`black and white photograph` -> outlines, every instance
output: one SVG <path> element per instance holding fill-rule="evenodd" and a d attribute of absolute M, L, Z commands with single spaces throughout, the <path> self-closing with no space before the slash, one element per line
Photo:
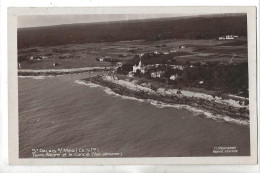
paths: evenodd
<path fill-rule="evenodd" d="M 17 16 L 17 63 L 18 101 L 18 159 L 54 159 L 67 158 L 73 159 L 82 158 L 160 158 L 209 157 L 237 157 L 252 156 L 252 139 L 250 128 L 253 116 L 250 107 L 255 102 L 250 102 L 250 69 L 249 60 L 255 58 L 254 54 L 250 57 L 248 46 L 248 22 L 249 18 L 247 12 L 218 12 L 210 11 L 202 13 L 177 12 L 167 13 L 162 13 L 80 14 L 50 14 L 28 15 L 24 14 Z"/>

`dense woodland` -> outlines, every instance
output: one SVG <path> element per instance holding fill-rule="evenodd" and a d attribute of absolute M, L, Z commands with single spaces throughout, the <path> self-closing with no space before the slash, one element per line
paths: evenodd
<path fill-rule="evenodd" d="M 216 63 L 208 63 L 205 65 L 199 65 L 199 63 L 198 62 L 198 66 L 194 66 L 193 68 L 185 68 L 181 76 L 182 78 L 177 82 L 181 82 L 181 83 L 186 86 L 197 87 L 201 87 L 205 88 L 209 90 L 215 90 L 219 92 L 220 93 L 231 93 L 242 96 L 248 97 L 248 65 L 247 63 L 235 64 L 228 64 L 224 65 Z M 203 81 L 204 83 L 203 84 L 199 84 L 198 81 Z"/>
<path fill-rule="evenodd" d="M 188 17 L 183 18 L 183 17 L 161 19 L 139 20 L 126 21 L 97 23 L 79 24 L 75 24 L 52 26 L 44 27 L 22 28 L 18 28 L 18 48 L 24 48 L 40 46 L 49 46 L 79 43 L 108 42 L 131 40 L 136 40 L 140 39 L 145 40 L 181 39 L 209 39 L 216 38 L 222 35 L 233 34 L 247 37 L 247 17 L 245 14 L 227 15 L 216 15 Z"/>

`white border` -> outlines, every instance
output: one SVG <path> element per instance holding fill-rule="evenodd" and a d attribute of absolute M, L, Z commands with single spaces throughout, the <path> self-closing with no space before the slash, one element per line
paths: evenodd
<path fill-rule="evenodd" d="M 63 8 L 8 8 L 8 40 L 9 78 L 9 127 L 9 158 L 10 164 L 56 164 L 65 164 L 63 165 L 72 164 L 95 164 L 156 164 L 256 164 L 256 158 L 257 146 L 256 139 L 256 109 L 254 104 L 256 104 L 256 78 L 256 44 L 254 39 L 256 38 L 255 31 L 255 7 L 175 7 L 111 7 L 103 8 L 105 7 L 83 8 Z M 17 67 L 17 16 L 22 15 L 35 15 L 80 14 L 157 14 L 163 14 L 173 13 L 203 13 L 247 13 L 248 37 L 248 48 L 249 80 L 250 124 L 250 139 L 251 147 L 250 145 L 251 157 L 246 156 L 204 157 L 173 157 L 125 158 L 94 158 L 52 159 L 18 159 L 18 99 Z"/>
<path fill-rule="evenodd" d="M 1 33 L 1 56 L 0 60 L 1 76 L 1 87 L 0 104 L 1 112 L 0 121 L 1 123 L 0 128 L 1 135 L 0 144 L 1 152 L 0 156 L 1 160 L 0 165 L 0 173 L 3 169 L 3 172 L 25 172 L 29 170 L 34 171 L 39 171 L 37 167 L 30 167 L 29 169 L 26 167 L 12 167 L 8 166 L 7 157 L 7 91 L 7 58 L 6 33 L 6 15 L 7 7 L 14 6 L 22 6 L 26 7 L 31 6 L 67 6 L 69 7 L 77 5 L 78 6 L 100 6 L 104 5 L 109 6 L 134 6 L 138 5 L 153 6 L 159 5 L 163 6 L 174 5 L 186 5 L 190 6 L 193 5 L 198 6 L 202 5 L 204 6 L 213 5 L 217 6 L 221 5 L 240 6 L 246 5 L 247 6 L 255 6 L 259 7 L 258 1 L 256 0 L 239 1 L 231 0 L 229 1 L 225 0 L 209 1 L 197 0 L 196 2 L 191 0 L 174 1 L 168 2 L 170 1 L 161 2 L 163 1 L 144 1 L 141 3 L 137 1 L 118 1 L 109 2 L 99 1 L 95 1 L 95 0 L 84 2 L 76 0 L 70 3 L 66 2 L 56 1 L 32 1 L 25 1 L 27 2 L 16 0 L 8 1 L 10 2 L 2 1 L 1 4 L 1 24 L 3 24 L 0 29 Z M 255 172 L 258 170 L 258 166 L 207 166 L 164 166 L 157 167 L 149 166 L 151 167 L 143 166 L 118 166 L 115 168 L 110 166 L 102 167 L 67 167 L 66 170 L 69 171 L 78 172 L 82 170 L 96 171 L 109 170 L 118 172 L 128 168 L 128 172 L 137 172 L 154 171 L 161 172 L 159 171 L 185 172 L 194 170 L 195 167 L 197 172 L 220 172 L 218 171 L 227 172 Z M 49 169 L 46 167 L 41 167 L 42 172 L 48 170 L 48 172 L 63 172 L 64 170 L 62 167 L 54 166 Z M 257 26 L 259 26 L 259 22 L 257 20 Z M 258 50 L 259 53 L 259 47 Z"/>

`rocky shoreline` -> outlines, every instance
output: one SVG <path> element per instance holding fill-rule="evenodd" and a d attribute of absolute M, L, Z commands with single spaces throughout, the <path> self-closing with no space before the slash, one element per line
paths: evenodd
<path fill-rule="evenodd" d="M 159 101 L 167 104 L 171 104 L 186 105 L 191 106 L 200 110 L 204 110 L 216 115 L 227 116 L 236 119 L 245 120 L 249 122 L 249 109 L 248 105 L 241 104 L 239 100 L 235 100 L 230 98 L 226 99 L 202 93 L 197 93 L 189 91 L 173 89 L 158 88 L 154 88 L 150 84 L 144 83 L 139 84 L 134 80 L 124 79 L 120 79 L 116 76 L 106 75 L 102 75 L 94 77 L 89 78 L 82 80 L 85 82 L 89 82 L 103 86 L 109 88 L 117 94 L 132 97 L 139 99 L 149 99 Z"/>

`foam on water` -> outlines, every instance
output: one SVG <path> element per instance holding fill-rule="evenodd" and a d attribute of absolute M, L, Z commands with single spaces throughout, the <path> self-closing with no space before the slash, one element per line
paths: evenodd
<path fill-rule="evenodd" d="M 65 75 L 62 74 L 60 75 L 51 75 L 37 76 L 18 76 L 18 78 L 26 78 L 39 79 L 51 78 L 56 77 L 60 77 Z"/>
<path fill-rule="evenodd" d="M 188 105 L 174 104 L 170 104 L 164 103 L 160 101 L 149 99 L 140 99 L 133 97 L 121 95 L 116 93 L 109 88 L 90 82 L 86 82 L 81 80 L 76 80 L 75 83 L 91 87 L 100 87 L 104 89 L 104 92 L 110 95 L 114 95 L 120 97 L 124 99 L 133 100 L 141 102 L 146 102 L 151 104 L 152 105 L 157 107 L 158 108 L 170 108 L 181 109 L 185 109 L 192 113 L 195 116 L 203 115 L 206 118 L 210 118 L 215 120 L 218 122 L 228 122 L 237 124 L 242 125 L 249 125 L 249 120 L 244 120 L 232 118 L 224 115 L 214 114 L 208 111 L 199 109 L 196 108 Z"/>
<path fill-rule="evenodd" d="M 244 120 L 232 118 L 230 117 L 217 114 L 214 114 L 205 110 L 198 109 L 188 105 L 183 105 L 177 104 L 171 105 L 173 104 L 167 104 L 159 101 L 153 100 L 149 100 L 150 103 L 155 106 L 159 108 L 163 108 L 170 107 L 178 109 L 185 109 L 193 113 L 193 115 L 197 115 L 196 116 L 200 115 L 204 115 L 205 118 L 210 118 L 216 120 L 220 122 L 227 121 L 225 122 L 230 122 L 243 125 L 249 125 L 249 121 L 248 120 Z"/>
<path fill-rule="evenodd" d="M 89 82 L 88 83 L 81 80 L 76 80 L 75 83 L 82 85 L 88 86 L 92 88 L 101 87 L 103 86 L 96 84 Z"/>
<path fill-rule="evenodd" d="M 47 77 L 55 77 L 53 76 L 17 76 L 20 78 L 28 78 L 39 79 L 43 79 Z"/>
<path fill-rule="evenodd" d="M 145 102 L 144 101 L 143 99 L 138 99 L 134 97 L 132 97 L 120 95 L 111 90 L 110 88 L 90 82 L 86 82 L 81 80 L 76 80 L 75 83 L 82 85 L 88 86 L 92 88 L 94 88 L 99 87 L 104 89 L 103 91 L 108 94 L 111 95 L 118 96 L 124 99 L 133 100 L 141 102 Z"/>

